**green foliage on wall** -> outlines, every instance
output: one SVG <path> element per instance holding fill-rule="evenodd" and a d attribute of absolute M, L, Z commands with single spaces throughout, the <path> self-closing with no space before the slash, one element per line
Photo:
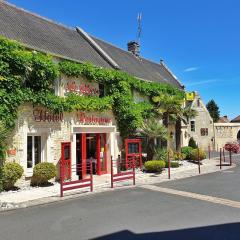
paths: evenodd
<path fill-rule="evenodd" d="M 18 107 L 25 102 L 31 102 L 35 105 L 40 105 L 54 112 L 71 112 L 80 110 L 85 111 L 101 111 L 112 110 L 116 117 L 121 136 L 125 137 L 133 132 L 142 125 L 144 119 L 154 115 L 153 108 L 155 103 L 147 102 L 134 103 L 133 91 L 137 91 L 150 99 L 163 93 L 184 97 L 184 93 L 180 90 L 170 85 L 142 81 L 124 72 L 113 70 L 100 68 L 88 63 L 82 64 L 69 61 L 63 61 L 58 64 L 53 61 L 51 56 L 33 51 L 29 51 L 16 42 L 8 40 L 4 38 L 0 38 L 0 120 L 3 128 L 10 132 L 14 129 L 18 111 Z M 74 94 L 70 94 L 65 97 L 56 96 L 54 93 L 54 82 L 61 74 L 71 77 L 85 77 L 90 81 L 105 84 L 106 96 L 102 98 L 96 97 L 92 97 L 78 96 Z M 3 144 L 0 143 L 0 149 Z"/>

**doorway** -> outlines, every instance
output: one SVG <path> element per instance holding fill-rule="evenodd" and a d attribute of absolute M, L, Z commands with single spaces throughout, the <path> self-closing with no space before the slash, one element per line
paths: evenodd
<path fill-rule="evenodd" d="M 240 144 L 240 131 L 239 129 L 237 136 L 237 140 Z"/>
<path fill-rule="evenodd" d="M 78 133 L 80 134 L 76 134 L 76 158 L 77 164 L 81 164 L 82 166 L 82 170 L 81 172 L 77 171 L 77 175 L 78 174 L 80 178 L 84 178 L 87 172 L 86 167 L 88 163 L 92 162 L 93 172 L 93 174 L 101 175 L 107 173 L 107 150 L 106 137 L 106 133 Z"/>
<path fill-rule="evenodd" d="M 71 179 L 71 143 L 69 142 L 62 142 L 61 145 L 61 162 L 60 166 L 63 166 L 64 170 L 65 168 L 64 175 L 65 176 L 60 176 L 64 179 Z"/>

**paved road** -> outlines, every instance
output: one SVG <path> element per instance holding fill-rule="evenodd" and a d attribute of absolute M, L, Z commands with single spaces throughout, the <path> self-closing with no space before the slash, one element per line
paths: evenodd
<path fill-rule="evenodd" d="M 91 195 L 77 199 L 43 206 L 2 213 L 0 213 L 0 239 L 3 240 L 60 240 L 77 239 L 81 240 L 86 239 L 137 239 L 200 240 L 221 240 L 225 239 L 230 240 L 240 240 L 240 208 L 222 205 L 211 202 L 166 193 L 137 187 L 138 188 L 124 189 Z M 229 170 L 225 173 L 217 173 L 160 184 L 153 186 L 157 188 L 160 186 L 165 188 L 178 189 L 185 191 L 224 197 L 240 201 L 240 186 L 239 182 L 240 174 L 240 168 L 239 166 L 233 170 Z"/>
<path fill-rule="evenodd" d="M 217 197 L 226 198 L 231 200 L 240 201 L 240 156 L 233 155 L 233 160 L 238 166 L 235 168 L 223 171 L 189 178 L 183 179 L 176 181 L 162 183 L 157 185 L 163 187 L 179 190 L 196 193 L 204 194 L 213 196 Z M 229 164 L 229 160 L 227 156 L 225 164 Z M 224 170 L 224 166 L 221 168 Z"/>

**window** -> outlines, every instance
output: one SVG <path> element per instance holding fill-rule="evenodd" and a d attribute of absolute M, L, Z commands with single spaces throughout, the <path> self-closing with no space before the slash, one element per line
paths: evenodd
<path fill-rule="evenodd" d="M 39 136 L 28 136 L 27 139 L 27 168 L 32 168 L 37 164 L 41 162 L 41 137 Z"/>
<path fill-rule="evenodd" d="M 101 98 L 105 96 L 105 93 L 104 84 L 99 84 L 99 97 Z"/>
<path fill-rule="evenodd" d="M 200 132 L 201 130 L 201 136 L 208 136 L 208 128 L 201 128 Z"/>
<path fill-rule="evenodd" d="M 191 121 L 190 124 L 191 122 L 191 131 L 194 132 L 195 132 L 195 121 Z"/>
<path fill-rule="evenodd" d="M 197 107 L 200 107 L 200 99 L 197 99 Z"/>
<path fill-rule="evenodd" d="M 128 143 L 128 153 L 131 154 L 139 153 L 139 144 L 137 143 L 130 143 L 132 142 Z"/>

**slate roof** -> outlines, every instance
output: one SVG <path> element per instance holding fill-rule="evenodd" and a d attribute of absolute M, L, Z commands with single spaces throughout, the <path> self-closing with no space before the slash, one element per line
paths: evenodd
<path fill-rule="evenodd" d="M 65 58 L 71 59 L 82 62 L 91 62 L 96 65 L 104 67 L 111 67 L 82 37 L 75 29 L 72 29 L 39 16 L 18 8 L 8 3 L 0 1 L 0 35 L 1 35 L 7 38 L 19 41 L 31 48 L 41 51 L 51 53 L 57 56 L 61 56 Z"/>
<path fill-rule="evenodd" d="M 230 122 L 228 118 L 226 117 L 228 116 L 222 116 L 224 117 L 220 117 L 218 121 L 218 123 L 229 123 Z"/>
<path fill-rule="evenodd" d="M 87 39 L 74 29 L 65 26 L 17 7 L 13 5 L 0 0 L 0 35 L 1 35 L 7 38 L 19 41 L 30 48 L 40 51 L 46 52 L 56 56 L 81 62 L 90 62 L 97 66 L 109 68 L 114 68 L 95 47 Z M 91 36 L 88 36 L 100 46 L 102 50 L 108 54 L 118 65 L 120 69 L 143 80 L 154 81 L 161 83 L 168 83 L 181 88 L 182 86 L 166 66 L 164 63 L 156 63 L 140 57 L 140 58 L 135 57 L 132 53 L 123 50 L 104 41 Z"/>
<path fill-rule="evenodd" d="M 116 61 L 122 70 L 127 72 L 141 79 L 159 82 L 162 83 L 169 83 L 178 87 L 183 87 L 180 83 L 167 68 L 164 63 L 156 63 L 141 57 L 137 57 L 132 54 L 132 53 L 119 48 L 113 45 L 102 40 L 95 38 L 97 37 L 92 37 L 97 43 L 110 57 Z"/>
<path fill-rule="evenodd" d="M 240 115 L 238 116 L 232 120 L 231 121 L 231 122 L 235 123 L 233 122 L 238 123 L 240 123 Z"/>

